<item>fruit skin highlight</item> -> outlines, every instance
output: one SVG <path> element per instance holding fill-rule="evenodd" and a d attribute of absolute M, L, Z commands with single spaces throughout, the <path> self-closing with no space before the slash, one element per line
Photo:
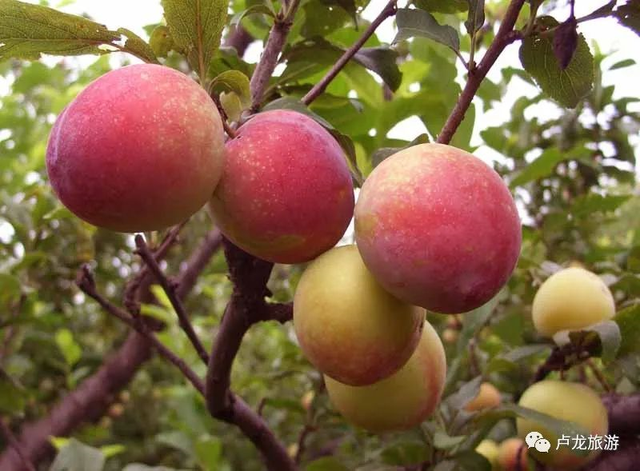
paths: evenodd
<path fill-rule="evenodd" d="M 217 108 L 204 89 L 184 74 L 163 66 L 142 63 L 111 71 L 94 81 L 69 104 L 57 119 L 49 138 L 46 160 L 49 178 L 55 192 L 64 205 L 80 218 L 96 226 L 123 232 L 159 230 L 186 220 L 209 200 L 222 173 L 225 153 L 223 127 Z"/>
<path fill-rule="evenodd" d="M 353 215 L 354 201 L 352 180 L 342 148 L 329 133 L 312 119 L 298 112 L 283 110 L 262 112 L 252 118 L 239 129 L 236 137 L 227 143 L 228 153 L 223 176 L 210 203 L 212 217 L 225 236 L 248 253 L 265 260 L 278 263 L 302 263 L 313 259 L 335 245 L 343 235 Z"/>
<path fill-rule="evenodd" d="M 615 303 L 612 293 L 606 285 L 596 274 L 579 267 L 570 267 L 557 272 L 544 281 L 535 295 L 532 306 L 532 315 L 535 328 L 542 335 L 549 337 L 562 330 L 578 330 L 600 322 L 612 319 L 615 314 Z"/>
<path fill-rule="evenodd" d="M 521 242 L 521 225 L 513 198 L 497 173 L 479 159 L 462 150 L 442 144 L 422 144 L 405 149 L 391 156 L 375 168 L 363 185 L 355 210 L 355 228 L 357 244 L 367 267 L 387 290 L 405 301 L 439 313 L 461 313 L 477 308 L 491 299 L 507 281 L 517 263 Z"/>
<path fill-rule="evenodd" d="M 446 373 L 446 360 L 443 345 L 433 327 L 425 321 L 421 339 L 414 353 L 405 365 L 395 374 L 372 385 L 357 387 L 345 385 L 325 376 L 325 383 L 330 400 L 334 406 L 346 420 L 371 432 L 378 433 L 411 429 L 427 419 L 435 410 L 442 396 Z"/>
<path fill-rule="evenodd" d="M 366 268 L 356 247 L 352 245 L 332 249 L 314 260 L 302 275 L 295 294 L 293 319 L 295 331 L 304 355 L 321 372 L 343 383 L 356 386 L 372 384 L 394 373 L 407 361 L 414 351 L 420 338 L 420 328 L 425 316 L 425 310 L 402 302 L 384 290 Z"/>
<path fill-rule="evenodd" d="M 607 411 L 600 397 L 590 388 L 582 384 L 570 382 L 551 380 L 546 380 L 534 384 L 527 389 L 520 398 L 519 405 L 548 415 L 557 419 L 572 422 L 583 428 L 583 434 L 605 436 L 608 432 L 608 418 Z M 551 447 L 548 453 L 539 453 L 533 447 L 529 450 L 538 460 L 550 466 L 562 469 L 577 469 L 597 457 L 599 450 L 592 451 L 582 456 L 578 455 L 568 446 L 561 446 L 556 451 L 558 437 L 553 432 L 542 425 L 522 418 L 517 418 L 518 435 L 523 438 L 530 432 L 536 431 L 542 434 L 544 438 L 551 442 Z"/>

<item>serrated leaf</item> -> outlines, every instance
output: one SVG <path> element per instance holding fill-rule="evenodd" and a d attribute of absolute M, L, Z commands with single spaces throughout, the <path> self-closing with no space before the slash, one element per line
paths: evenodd
<path fill-rule="evenodd" d="M 583 36 L 579 35 L 575 52 L 571 61 L 563 71 L 554 53 L 553 42 L 554 34 L 540 34 L 527 36 L 520 47 L 520 59 L 524 68 L 534 79 L 543 92 L 563 106 L 574 109 L 580 101 L 592 90 L 594 78 L 594 61 L 588 45 Z M 548 29 L 558 26 L 558 22 L 550 17 L 542 17 L 537 20 L 543 27 Z"/>
<path fill-rule="evenodd" d="M 241 118 L 242 113 L 246 107 L 242 102 L 240 98 L 236 93 L 232 92 L 222 92 L 219 97 L 220 99 L 220 103 L 226 115 L 231 122 L 238 122 Z"/>
<path fill-rule="evenodd" d="M 491 463 L 485 457 L 474 451 L 469 450 L 454 454 L 451 459 L 457 464 L 456 470 L 460 471 L 491 471 L 492 467 Z"/>
<path fill-rule="evenodd" d="M 105 463 L 105 456 L 100 450 L 86 445 L 74 439 L 70 439 L 67 445 L 60 450 L 49 470 L 50 471 L 102 471 Z"/>
<path fill-rule="evenodd" d="M 572 17 L 558 26 L 553 37 L 553 46 L 554 54 L 562 70 L 566 69 L 574 56 L 578 43 L 577 20 Z"/>
<path fill-rule="evenodd" d="M 124 45 L 125 51 L 148 63 L 158 63 L 158 61 L 154 51 L 149 44 L 133 32 L 125 28 L 120 28 L 116 31 L 126 38 Z"/>
<path fill-rule="evenodd" d="M 445 13 L 451 14 L 468 10 L 469 6 L 468 0 L 414 0 L 413 3 L 416 7 L 430 12 Z"/>
<path fill-rule="evenodd" d="M 237 70 L 229 70 L 224 72 L 223 72 L 213 79 L 211 86 L 211 90 L 218 92 L 222 90 L 229 92 L 233 92 L 240 100 L 241 106 L 245 109 L 251 106 L 251 101 L 250 82 L 248 76 Z"/>
<path fill-rule="evenodd" d="M 640 1 L 636 0 L 630 0 L 625 4 L 620 6 L 615 10 L 614 15 L 620 23 L 630 29 L 638 35 L 640 35 Z"/>
<path fill-rule="evenodd" d="M 482 376 L 478 376 L 473 379 L 465 383 L 453 394 L 447 398 L 446 402 L 452 409 L 456 411 L 461 409 L 478 395 L 482 381 Z"/>
<path fill-rule="evenodd" d="M 401 441 L 385 448 L 381 454 L 382 461 L 386 464 L 398 466 L 407 466 L 417 465 L 427 460 L 428 458 L 428 449 L 423 442 L 411 441 Z"/>
<path fill-rule="evenodd" d="M 116 32 L 109 30 L 104 26 L 82 17 L 66 14 L 44 6 L 28 4 L 15 0 L 0 0 L 0 60 L 11 58 L 34 60 L 40 59 L 41 54 L 68 55 L 95 54 L 103 54 L 111 51 L 100 47 L 120 39 L 120 35 Z"/>
<path fill-rule="evenodd" d="M 191 66 L 201 77 L 205 75 L 212 58 L 219 47 L 221 35 L 227 18 L 228 1 L 222 0 L 162 0 L 166 22 L 176 46 L 185 52 Z"/>
<path fill-rule="evenodd" d="M 562 346 L 570 343 L 577 346 L 584 345 L 589 347 L 589 351 L 593 354 L 598 354 L 602 358 L 603 362 L 608 363 L 615 359 L 621 343 L 621 332 L 615 321 L 605 321 L 577 330 L 566 330 L 557 332 L 552 338 L 557 345 Z M 595 336 L 599 340 L 594 344 L 592 338 Z"/>
<path fill-rule="evenodd" d="M 468 17 L 464 24 L 467 31 L 469 35 L 473 35 L 484 25 L 485 19 L 484 8 L 485 4 L 485 0 L 468 0 L 469 8 Z"/>
<path fill-rule="evenodd" d="M 636 304 L 618 312 L 614 318 L 620 330 L 621 336 L 621 342 L 619 352 L 620 356 L 632 353 L 640 352 L 640 304 Z"/>
<path fill-rule="evenodd" d="M 405 8 L 397 10 L 396 19 L 398 32 L 393 42 L 395 43 L 413 37 L 424 37 L 445 45 L 456 51 L 460 50 L 460 43 L 458 33 L 453 27 L 446 25 L 440 25 L 434 17 L 429 12 L 422 10 Z"/>
<path fill-rule="evenodd" d="M 518 363 L 524 360 L 540 354 L 540 353 L 544 352 L 548 354 L 551 346 L 544 344 L 538 345 L 527 345 L 513 349 L 505 354 L 501 354 L 491 359 L 487 368 L 488 372 L 493 372 L 506 370 L 517 367 Z"/>

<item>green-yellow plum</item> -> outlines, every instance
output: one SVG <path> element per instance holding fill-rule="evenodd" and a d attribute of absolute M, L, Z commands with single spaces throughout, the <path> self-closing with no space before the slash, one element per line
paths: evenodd
<path fill-rule="evenodd" d="M 425 321 L 421 338 L 416 350 L 406 364 L 398 371 L 391 376 L 371 385 L 358 387 L 346 385 L 324 376 L 329 397 L 333 405 L 346 420 L 371 432 L 378 433 L 411 429 L 427 419 L 435 410 L 441 398 L 446 374 L 446 360 L 443 345 L 433 327 Z"/>
<path fill-rule="evenodd" d="M 591 389 L 583 384 L 551 380 L 546 380 L 534 384 L 527 389 L 520 398 L 519 405 L 543 413 L 560 420 L 572 422 L 581 427 L 585 436 L 592 435 L 605 436 L 608 432 L 608 418 L 607 411 L 600 397 Z M 548 465 L 560 469 L 577 469 L 592 460 L 598 455 L 599 451 L 592 451 L 585 455 L 579 455 L 568 446 L 558 446 L 558 436 L 542 424 L 529 420 L 518 418 L 517 423 L 518 435 L 524 439 L 530 432 L 538 432 L 552 444 L 548 453 L 541 453 L 531 447 L 530 452 L 539 460 Z"/>
<path fill-rule="evenodd" d="M 562 330 L 578 330 L 603 321 L 609 320 L 615 315 L 615 304 L 612 294 L 606 285 L 596 274 L 579 267 L 570 267 L 557 272 L 551 276 L 541 285 L 534 298 L 532 309 L 533 322 L 535 327 L 540 334 L 549 337 Z"/>
<path fill-rule="evenodd" d="M 293 318 L 296 335 L 306 358 L 321 372 L 343 383 L 360 386 L 374 383 L 394 373 L 410 358 L 420 338 L 420 327 L 425 315 L 424 310 L 402 302 L 384 290 L 366 268 L 355 246 L 343 246 L 326 252 L 311 263 L 301 277 L 295 293 Z"/>
<path fill-rule="evenodd" d="M 489 439 L 485 439 L 480 442 L 476 448 L 475 451 L 486 458 L 490 462 L 492 469 L 496 469 L 498 465 L 499 445 L 494 441 Z"/>

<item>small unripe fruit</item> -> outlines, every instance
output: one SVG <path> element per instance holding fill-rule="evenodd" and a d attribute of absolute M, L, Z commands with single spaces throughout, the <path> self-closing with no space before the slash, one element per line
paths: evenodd
<path fill-rule="evenodd" d="M 436 332 L 429 323 L 425 321 L 421 339 L 413 355 L 401 369 L 389 377 L 369 386 L 356 387 L 343 384 L 325 376 L 327 391 L 333 405 L 347 421 L 374 433 L 378 433 L 411 429 L 427 419 L 435 410 L 441 398 L 446 374 L 446 360 L 443 346 Z"/>
<path fill-rule="evenodd" d="M 344 154 L 338 142 L 321 126 L 309 117 L 297 112 L 282 110 L 259 113 L 240 127 L 235 138 L 227 143 L 227 158 L 223 175 L 210 204 L 213 219 L 225 236 L 248 253 L 265 260 L 278 263 L 302 263 L 313 259 L 334 246 L 343 235 L 353 215 L 354 199 L 352 180 Z"/>
<path fill-rule="evenodd" d="M 484 382 L 480 386 L 478 394 L 475 398 L 466 404 L 464 408 L 470 412 L 491 408 L 500 405 L 501 401 L 501 396 L 499 390 L 489 383 Z"/>
<path fill-rule="evenodd" d="M 116 231 L 129 232 L 160 230 L 186 220 L 209 200 L 222 173 L 225 153 L 222 123 L 216 107 L 205 90 L 184 74 L 160 65 L 140 64 L 111 71 L 93 82 L 71 102 L 58 118 L 49 137 L 46 160 L 49 178 L 55 192 L 65 206 L 80 218 L 94 225 Z"/>
<path fill-rule="evenodd" d="M 543 335 L 549 337 L 562 330 L 578 330 L 600 322 L 612 319 L 615 313 L 615 304 L 612 294 L 606 285 L 596 274 L 578 267 L 571 267 L 560 271 L 552 275 L 541 285 L 534 298 L 532 308 L 532 314 L 534 325 L 538 332 Z"/>
<path fill-rule="evenodd" d="M 551 380 L 546 380 L 534 384 L 527 389 L 520 398 L 519 405 L 548 415 L 557 419 L 572 422 L 583 428 L 583 434 L 605 436 L 608 432 L 608 418 L 607 411 L 600 397 L 591 389 L 583 384 Z M 552 444 L 548 453 L 539 453 L 532 447 L 529 451 L 540 461 L 557 469 L 577 469 L 592 460 L 598 455 L 599 451 L 593 451 L 585 455 L 579 455 L 568 446 L 557 446 L 559 437 L 541 424 L 518 417 L 517 422 L 518 435 L 524 439 L 530 432 L 538 432 Z"/>
<path fill-rule="evenodd" d="M 457 330 L 450 329 L 448 328 L 444 330 L 442 334 L 442 338 L 445 343 L 452 344 L 458 341 L 459 334 Z"/>
<path fill-rule="evenodd" d="M 499 448 L 497 443 L 494 441 L 489 439 L 485 439 L 479 443 L 475 450 L 478 453 L 485 457 L 490 463 L 493 469 L 497 468 L 498 462 Z"/>
<path fill-rule="evenodd" d="M 305 357 L 321 372 L 345 384 L 361 386 L 374 383 L 394 373 L 407 361 L 415 349 L 420 337 L 420 326 L 425 316 L 424 310 L 400 301 L 382 288 L 366 268 L 355 246 L 344 246 L 333 249 L 319 257 L 310 264 L 301 277 L 295 294 L 293 320 L 296 334 Z"/>
<path fill-rule="evenodd" d="M 509 438 L 501 443 L 499 447 L 497 460 L 501 470 L 508 471 L 527 470 L 527 446 L 523 440 L 518 438 Z"/>
<path fill-rule="evenodd" d="M 507 281 L 517 263 L 521 242 L 521 227 L 515 203 L 508 189 L 497 173 L 478 158 L 457 148 L 439 144 L 422 144 L 405 149 L 384 160 L 368 177 L 361 190 L 355 210 L 355 232 L 357 245 L 367 266 L 383 287 L 402 300 L 439 313 L 462 313 L 476 308 L 491 300 Z"/>

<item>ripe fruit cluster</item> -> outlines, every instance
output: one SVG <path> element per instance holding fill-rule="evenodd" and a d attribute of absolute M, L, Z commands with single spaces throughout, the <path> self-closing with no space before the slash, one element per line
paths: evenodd
<path fill-rule="evenodd" d="M 434 329 L 425 320 L 425 309 L 445 313 L 463 313 L 478 307 L 494 296 L 507 281 L 518 259 L 522 233 L 514 201 L 498 174 L 472 155 L 447 145 L 428 144 L 411 147 L 391 156 L 374 170 L 362 188 L 356 209 L 352 181 L 343 151 L 331 135 L 311 118 L 293 111 L 268 111 L 254 116 L 240 127 L 235 137 L 224 145 L 223 128 L 217 109 L 205 91 L 183 74 L 162 66 L 137 65 L 110 72 L 89 85 L 58 118 L 50 137 L 47 153 L 48 172 L 55 192 L 71 211 L 92 224 L 125 232 L 161 229 L 184 220 L 208 202 L 213 221 L 230 241 L 254 256 L 274 263 L 312 262 L 301 279 L 294 300 L 294 325 L 302 350 L 311 362 L 325 374 L 327 389 L 336 408 L 353 423 L 376 432 L 414 427 L 432 413 L 442 395 L 446 365 L 443 346 Z M 357 245 L 331 249 L 338 243 L 354 214 Z"/>

